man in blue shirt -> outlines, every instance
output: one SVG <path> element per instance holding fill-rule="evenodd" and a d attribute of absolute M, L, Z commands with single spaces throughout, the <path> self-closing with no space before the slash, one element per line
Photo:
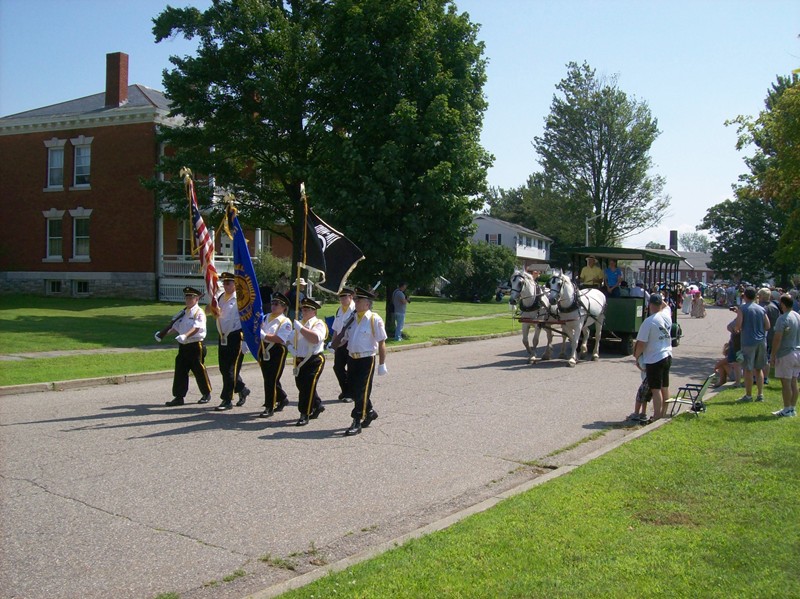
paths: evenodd
<path fill-rule="evenodd" d="M 755 303 L 756 295 L 755 287 L 747 287 L 744 292 L 742 305 L 740 307 L 734 327 L 735 332 L 741 332 L 741 348 L 744 359 L 743 367 L 744 371 L 745 395 L 737 401 L 746 402 L 752 401 L 752 388 L 754 375 L 757 388 L 757 394 L 756 401 L 763 401 L 764 368 L 767 360 L 766 349 L 766 333 L 771 326 L 764 308 Z"/>

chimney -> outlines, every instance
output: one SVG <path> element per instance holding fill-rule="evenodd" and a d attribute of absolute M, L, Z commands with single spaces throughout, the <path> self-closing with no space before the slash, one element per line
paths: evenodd
<path fill-rule="evenodd" d="M 671 230 L 670 232 L 669 249 L 671 250 L 678 251 L 678 230 Z"/>
<path fill-rule="evenodd" d="M 106 55 L 106 78 L 105 101 L 105 107 L 108 108 L 118 107 L 126 103 L 128 98 L 128 55 L 121 52 L 111 53 Z"/>

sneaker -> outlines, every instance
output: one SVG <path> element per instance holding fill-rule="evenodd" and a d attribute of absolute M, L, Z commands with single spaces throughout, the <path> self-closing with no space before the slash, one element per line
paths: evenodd
<path fill-rule="evenodd" d="M 762 394 L 758 394 L 755 400 L 757 402 L 762 402 L 764 401 L 764 397 Z"/>
<path fill-rule="evenodd" d="M 638 419 L 641 422 L 646 422 L 650 419 L 649 418 L 646 413 L 641 413 L 643 414 L 639 414 Z"/>
<path fill-rule="evenodd" d="M 736 400 L 739 403 L 744 403 L 751 402 L 753 398 L 749 395 L 744 394 L 740 399 Z"/>
<path fill-rule="evenodd" d="M 789 408 L 787 409 L 781 410 L 777 415 L 780 417 L 796 417 L 796 410 L 793 408 Z"/>

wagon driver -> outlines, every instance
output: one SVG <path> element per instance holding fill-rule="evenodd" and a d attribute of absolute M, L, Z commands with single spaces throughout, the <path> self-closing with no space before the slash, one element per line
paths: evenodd
<path fill-rule="evenodd" d="M 583 267 L 580 273 L 579 280 L 581 288 L 600 288 L 604 279 L 604 274 L 602 269 L 597 264 L 596 258 L 592 255 L 591 255 L 586 258 L 587 265 Z"/>

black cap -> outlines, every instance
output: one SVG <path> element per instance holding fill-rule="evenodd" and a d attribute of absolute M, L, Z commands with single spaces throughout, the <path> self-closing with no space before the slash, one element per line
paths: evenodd
<path fill-rule="evenodd" d="M 188 286 L 183 289 L 184 296 L 195 296 L 200 297 L 202 294 L 202 292 L 195 288 L 190 286 Z"/>
<path fill-rule="evenodd" d="M 660 293 L 654 293 L 652 294 L 651 294 L 649 299 L 649 303 L 655 305 L 659 305 L 663 304 L 663 299 Z"/>
<path fill-rule="evenodd" d="M 350 295 L 353 295 L 354 293 L 353 289 L 348 287 L 344 287 L 339 291 L 338 296 Z"/>
<path fill-rule="evenodd" d="M 376 296 L 373 292 L 357 287 L 356 287 L 354 291 L 354 297 L 357 299 L 367 299 L 374 300 Z"/>
<path fill-rule="evenodd" d="M 273 301 L 277 301 L 281 302 L 284 306 L 288 306 L 289 302 L 288 298 L 280 292 L 276 292 L 272 294 L 271 299 Z"/>
<path fill-rule="evenodd" d="M 308 307 L 318 311 L 322 307 L 319 303 L 312 298 L 304 298 L 301 302 L 300 307 Z"/>
<path fill-rule="evenodd" d="M 223 272 L 219 277 L 220 280 L 224 282 L 227 281 L 235 281 L 235 276 L 233 273 L 227 272 Z"/>

